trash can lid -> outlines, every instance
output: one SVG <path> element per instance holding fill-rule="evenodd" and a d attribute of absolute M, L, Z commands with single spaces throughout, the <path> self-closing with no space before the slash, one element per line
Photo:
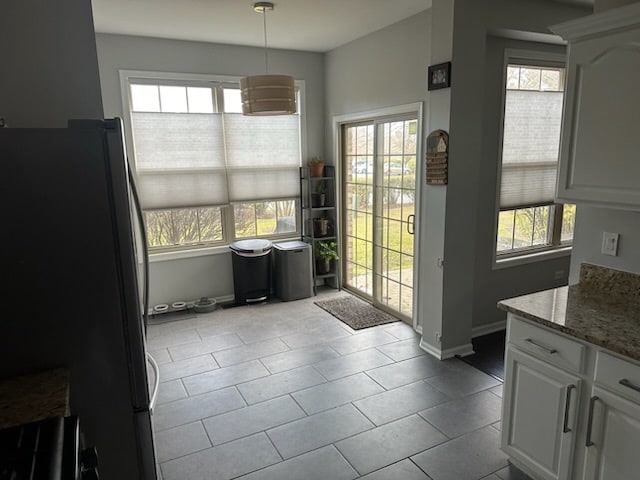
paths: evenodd
<path fill-rule="evenodd" d="M 237 253 L 254 254 L 258 254 L 267 253 L 271 250 L 272 246 L 272 242 L 268 240 L 264 239 L 247 239 L 245 240 L 241 240 L 234 242 L 229 245 L 230 249 Z"/>
<path fill-rule="evenodd" d="M 310 244 L 299 240 L 291 241 L 279 243 L 274 244 L 274 248 L 278 250 L 295 250 L 303 248 L 310 248 Z"/>

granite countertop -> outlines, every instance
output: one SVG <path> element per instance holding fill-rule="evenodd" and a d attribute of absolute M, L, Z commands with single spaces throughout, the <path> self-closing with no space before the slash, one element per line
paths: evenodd
<path fill-rule="evenodd" d="M 635 360 L 640 361 L 640 276 L 586 264 L 582 264 L 580 280 L 577 285 L 557 288 L 512 298 L 498 302 L 499 308 L 603 348 Z"/>
<path fill-rule="evenodd" d="M 33 374 L 4 379 L 0 379 L 0 428 L 7 428 L 52 417 L 65 416 L 69 415 L 69 370 L 60 368 Z"/>

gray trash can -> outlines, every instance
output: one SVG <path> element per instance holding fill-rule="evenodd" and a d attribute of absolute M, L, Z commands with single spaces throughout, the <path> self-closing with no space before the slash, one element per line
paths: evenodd
<path fill-rule="evenodd" d="M 263 301 L 267 300 L 270 293 L 271 281 L 271 261 L 272 241 L 261 239 L 249 239 L 233 242 L 229 246 L 232 251 L 232 265 L 233 269 L 235 302 L 238 305 Z"/>
<path fill-rule="evenodd" d="M 274 244 L 274 261 L 275 293 L 277 297 L 284 301 L 294 300 L 311 297 L 313 292 L 312 261 L 311 245 L 301 241 L 292 241 Z"/>

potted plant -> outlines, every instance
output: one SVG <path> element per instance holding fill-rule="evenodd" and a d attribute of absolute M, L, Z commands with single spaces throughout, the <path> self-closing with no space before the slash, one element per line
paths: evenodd
<path fill-rule="evenodd" d="M 330 221 L 328 217 L 324 215 L 325 216 L 313 218 L 314 229 L 314 233 L 315 237 L 325 237 L 329 235 Z"/>
<path fill-rule="evenodd" d="M 315 254 L 316 258 L 316 272 L 319 274 L 325 274 L 331 272 L 331 262 L 340 258 L 337 251 L 337 245 L 335 241 L 321 241 L 316 244 Z"/>
<path fill-rule="evenodd" d="M 312 207 L 322 207 L 325 205 L 326 191 L 326 186 L 324 181 L 318 181 L 315 186 L 315 190 L 312 194 Z"/>
<path fill-rule="evenodd" d="M 323 177 L 324 163 L 319 157 L 312 157 L 308 162 L 308 166 L 310 170 L 310 175 L 313 177 Z"/>

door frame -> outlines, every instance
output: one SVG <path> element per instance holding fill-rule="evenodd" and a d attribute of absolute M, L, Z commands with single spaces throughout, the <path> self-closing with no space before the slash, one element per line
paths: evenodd
<path fill-rule="evenodd" d="M 332 138 L 334 161 L 336 168 L 336 185 L 340 185 L 341 191 L 343 186 L 343 167 L 342 163 L 343 139 L 343 125 L 365 121 L 373 121 L 385 117 L 415 114 L 418 122 L 417 130 L 418 136 L 416 158 L 416 188 L 415 192 L 414 243 L 413 291 L 412 308 L 412 326 L 414 330 L 418 330 L 417 314 L 420 306 L 420 296 L 418 290 L 418 285 L 420 257 L 420 237 L 421 233 L 420 224 L 421 214 L 420 209 L 422 194 L 422 181 L 418 181 L 424 177 L 423 146 L 424 142 L 423 119 L 424 101 L 376 109 L 358 113 L 338 115 L 333 117 L 332 122 L 333 127 Z M 342 195 L 336 195 L 336 201 L 338 224 L 343 226 Z M 345 251 L 345 242 L 340 241 L 341 257 Z M 341 272 L 341 278 L 344 278 L 343 263 L 339 261 Z M 342 227 L 336 232 L 342 240 Z"/>

